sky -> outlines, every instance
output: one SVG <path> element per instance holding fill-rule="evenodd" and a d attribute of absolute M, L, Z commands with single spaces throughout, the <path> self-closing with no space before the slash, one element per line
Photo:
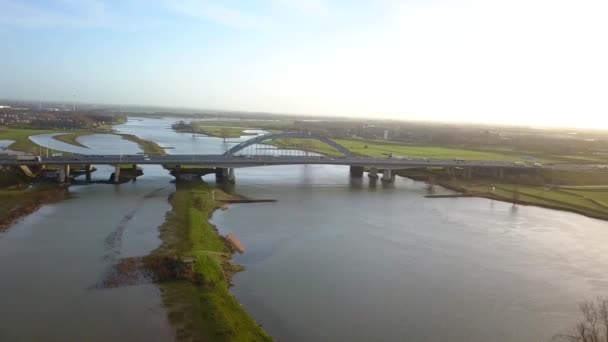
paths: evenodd
<path fill-rule="evenodd" d="M 608 128 L 608 1 L 604 0 L 366 0 L 0 0 L 0 97 L 32 100 L 147 105 L 302 114 L 440 121 L 522 124 Z"/>

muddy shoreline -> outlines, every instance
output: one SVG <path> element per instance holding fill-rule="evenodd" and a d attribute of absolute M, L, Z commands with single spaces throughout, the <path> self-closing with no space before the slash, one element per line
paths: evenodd
<path fill-rule="evenodd" d="M 68 185 L 59 185 L 47 188 L 30 190 L 33 192 L 31 193 L 25 192 L 12 195 L 11 200 L 18 201 L 22 199 L 23 203 L 18 203 L 8 211 L 7 215 L 0 218 L 0 232 L 6 231 L 13 225 L 25 217 L 37 211 L 44 205 L 58 202 L 69 197 Z"/>

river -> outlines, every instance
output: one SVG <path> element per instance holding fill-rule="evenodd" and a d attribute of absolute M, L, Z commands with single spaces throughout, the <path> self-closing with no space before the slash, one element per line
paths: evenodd
<path fill-rule="evenodd" d="M 235 276 L 232 291 L 249 313 L 278 341 L 393 341 L 414 340 L 437 341 L 541 341 L 570 328 L 578 318 L 577 306 L 580 300 L 606 294 L 608 278 L 603 271 L 608 263 L 608 223 L 575 214 L 473 198 L 426 199 L 426 184 L 399 177 L 393 186 L 349 178 L 348 168 L 328 166 L 284 166 L 237 169 L 237 192 L 253 198 L 277 198 L 277 203 L 232 205 L 229 210 L 216 212 L 212 219 L 222 233 L 236 233 L 247 251 L 234 259 L 247 269 Z M 159 245 L 157 228 L 169 207 L 165 198 L 174 188 L 169 175 L 159 167 L 144 166 L 144 175 L 136 182 L 118 186 L 98 184 L 70 187 L 76 198 L 45 206 L 0 235 L 0 300 L 0 340 L 28 339 L 63 340 L 169 340 L 170 332 L 157 288 L 151 284 L 113 289 L 94 288 L 115 257 L 144 255 Z M 169 125 L 177 119 L 132 118 L 115 129 L 158 142 L 170 153 L 220 153 L 243 139 L 228 140 L 173 132 Z M 78 141 L 96 151 L 117 148 L 102 137 L 84 137 Z M 106 179 L 112 169 L 100 167 L 98 179 Z M 123 151 L 134 151 L 137 146 L 121 141 Z M 451 193 L 438 187 L 437 193 Z M 204 179 L 213 183 L 213 175 Z M 122 236 L 118 241 L 108 236 Z"/>

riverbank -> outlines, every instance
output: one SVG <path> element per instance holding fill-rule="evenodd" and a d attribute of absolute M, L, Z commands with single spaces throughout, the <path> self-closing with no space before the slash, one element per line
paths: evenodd
<path fill-rule="evenodd" d="M 33 187 L 22 187 L 0 188 L 0 232 L 6 230 L 14 223 L 20 219 L 38 210 L 42 205 L 59 201 L 65 199 L 68 195 L 67 187 L 56 185 L 40 185 Z"/>
<path fill-rule="evenodd" d="M 524 205 L 529 205 L 558 210 L 567 211 L 598 219 L 608 220 L 608 192 L 600 185 L 596 186 L 588 185 L 583 188 L 577 187 L 573 189 L 566 186 L 543 185 L 531 185 L 508 183 L 488 178 L 468 180 L 451 177 L 440 176 L 432 172 L 403 170 L 398 172 L 399 175 L 421 181 L 428 181 L 432 179 L 434 184 L 459 192 L 458 197 L 479 197 Z M 588 177 L 589 181 L 601 181 L 592 175 Z M 561 177 L 565 179 L 571 178 L 577 179 L 575 174 L 568 177 Z M 580 178 L 586 175 L 578 177 L 580 183 Z"/>
<path fill-rule="evenodd" d="M 183 260 L 194 261 L 195 280 L 181 280 L 161 281 L 159 285 L 170 322 L 174 328 L 177 341 L 271 341 L 272 339 L 245 311 L 229 291 L 232 274 L 240 268 L 230 263 L 233 252 L 229 244 L 208 221 L 212 213 L 221 207 L 224 201 L 235 198 L 222 191 L 202 182 L 185 183 L 177 182 L 176 191 L 169 199 L 173 209 L 167 214 L 165 223 L 160 228 L 162 244 L 152 255 L 163 256 L 176 256 Z"/>

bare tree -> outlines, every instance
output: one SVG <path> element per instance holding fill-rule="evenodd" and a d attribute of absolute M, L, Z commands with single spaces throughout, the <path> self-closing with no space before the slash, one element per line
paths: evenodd
<path fill-rule="evenodd" d="M 571 334 L 561 334 L 555 335 L 552 339 L 552 341 L 586 342 L 608 342 L 608 298 L 602 297 L 598 297 L 595 302 L 587 300 L 581 303 L 579 307 L 582 317 L 581 321 L 576 324 L 575 331 Z"/>

